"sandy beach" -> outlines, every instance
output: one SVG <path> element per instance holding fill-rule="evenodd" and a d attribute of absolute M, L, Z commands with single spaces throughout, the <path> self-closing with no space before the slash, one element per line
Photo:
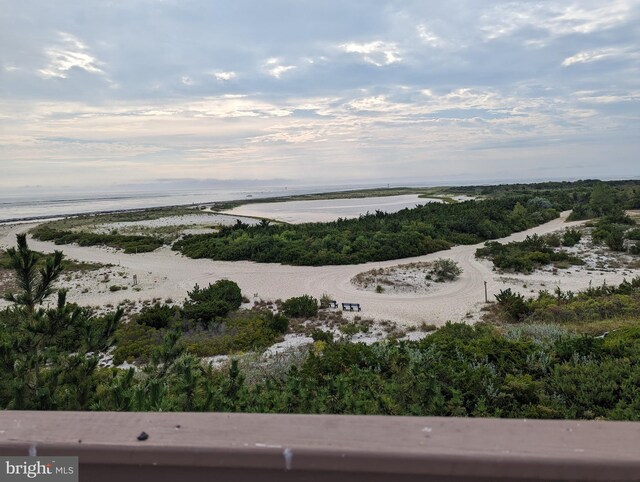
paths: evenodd
<path fill-rule="evenodd" d="M 70 300 L 83 305 L 96 306 L 115 305 L 125 300 L 171 299 L 180 302 L 197 282 L 201 287 L 223 278 L 235 281 L 250 300 L 259 299 L 272 300 L 307 294 L 319 297 L 326 293 L 339 302 L 361 303 L 362 307 L 361 317 L 379 320 L 389 320 L 405 326 L 414 326 L 423 322 L 441 325 L 448 321 L 477 320 L 484 301 L 484 282 L 486 281 L 490 301 L 499 290 L 506 287 L 527 294 L 543 289 L 577 290 L 587 288 L 589 284 L 616 283 L 638 274 L 637 270 L 595 271 L 579 267 L 557 271 L 537 271 L 530 275 L 503 275 L 494 271 L 489 261 L 476 259 L 474 254 L 479 245 L 457 246 L 449 250 L 413 258 L 355 265 L 314 267 L 261 264 L 247 261 L 227 262 L 187 258 L 167 247 L 145 254 L 127 254 L 108 248 L 71 245 L 57 246 L 52 243 L 30 239 L 31 249 L 46 252 L 62 249 L 67 257 L 81 261 L 111 264 L 110 273 L 119 273 L 118 283 L 129 289 L 113 292 L 109 291 L 108 285 L 100 282 L 101 273 L 96 274 L 92 282 L 74 280 L 69 295 Z M 363 290 L 351 282 L 352 277 L 368 270 L 416 262 L 428 262 L 443 257 L 453 259 L 462 267 L 463 273 L 456 282 L 434 284 L 432 291 L 425 293 L 377 293 Z M 578 225 L 583 222 L 565 222 L 569 212 L 563 212 L 561 217 L 545 224 L 500 240 L 504 242 L 523 240 L 527 235 L 543 234 Z M 28 231 L 34 224 L 0 226 L 0 246 L 4 248 L 15 244 L 15 234 Z M 133 274 L 138 278 L 138 291 L 134 291 L 132 284 Z"/>

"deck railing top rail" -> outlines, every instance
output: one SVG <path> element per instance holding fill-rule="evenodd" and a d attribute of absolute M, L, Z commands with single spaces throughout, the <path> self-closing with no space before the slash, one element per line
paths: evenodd
<path fill-rule="evenodd" d="M 627 422 L 514 420 L 420 417 L 189 413 L 37 412 L 2 411 L 0 415 L 0 455 L 79 455 L 81 480 L 93 481 L 236 480 L 376 480 L 640 480 L 640 424 Z M 142 431 L 148 434 L 147 440 L 137 440 Z"/>

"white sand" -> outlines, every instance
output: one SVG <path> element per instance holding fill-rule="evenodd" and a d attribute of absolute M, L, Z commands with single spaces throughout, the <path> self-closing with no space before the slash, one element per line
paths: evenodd
<path fill-rule="evenodd" d="M 291 223 L 324 222 L 334 221 L 340 218 L 356 218 L 368 212 L 373 213 L 377 210 L 389 213 L 397 212 L 405 208 L 413 208 L 417 205 L 422 205 L 434 202 L 442 202 L 442 200 L 431 198 L 421 198 L 417 195 L 401 195 L 397 196 L 316 200 L 279 202 L 248 204 L 226 211 L 227 214 L 268 218 Z"/>
<path fill-rule="evenodd" d="M 96 229 L 90 230 L 98 233 L 108 233 L 113 230 L 130 229 L 134 229 L 142 227 L 149 228 L 156 228 L 178 226 L 213 226 L 234 225 L 238 219 L 246 224 L 252 225 L 260 223 L 257 219 L 238 216 L 230 216 L 228 215 L 199 213 L 197 214 L 175 216 L 168 216 L 155 219 L 136 221 L 116 222 L 101 224 L 97 225 Z"/>
<path fill-rule="evenodd" d="M 187 258 L 167 248 L 144 254 L 124 254 L 108 248 L 68 246 L 57 246 L 52 243 L 30 240 L 30 248 L 45 252 L 62 249 L 68 257 L 82 261 L 108 263 L 124 267 L 130 280 L 134 273 L 146 289 L 138 293 L 130 291 L 107 292 L 72 290 L 69 294 L 69 300 L 86 305 L 116 304 L 125 299 L 171 298 L 178 303 L 197 282 L 202 286 L 223 278 L 236 281 L 246 296 L 252 299 L 255 292 L 262 299 L 283 299 L 308 293 L 318 298 L 326 292 L 339 302 L 361 303 L 363 311 L 354 315 L 381 320 L 389 320 L 409 326 L 414 326 L 422 322 L 440 324 L 450 321 L 475 320 L 484 302 L 484 280 L 488 285 L 489 297 L 506 287 L 527 294 L 543 285 L 552 291 L 557 285 L 564 290 L 579 290 L 605 281 L 609 284 L 619 283 L 624 278 L 640 274 L 638 270 L 619 270 L 615 272 L 590 272 L 583 270 L 560 271 L 557 275 L 547 272 L 507 277 L 494 272 L 489 261 L 475 259 L 474 252 L 480 245 L 462 246 L 420 257 L 357 265 L 314 267 L 305 267 L 247 262 L 226 262 Z M 441 257 L 451 258 L 458 262 L 463 270 L 461 277 L 453 283 L 438 283 L 433 292 L 422 294 L 399 294 L 364 292 L 351 283 L 351 278 L 357 274 L 371 269 L 418 261 L 432 261 Z M 505 242 L 522 240 L 529 234 L 545 234 L 565 227 L 576 226 L 581 222 L 564 223 L 569 212 L 564 212 L 562 217 L 527 231 L 514 234 L 499 241 Z M 15 245 L 15 233 L 27 231 L 32 225 L 0 226 L 0 246 Z"/>

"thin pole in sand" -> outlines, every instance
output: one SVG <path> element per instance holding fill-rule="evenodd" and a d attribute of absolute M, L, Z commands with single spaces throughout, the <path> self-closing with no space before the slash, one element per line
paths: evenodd
<path fill-rule="evenodd" d="M 488 303 L 488 299 L 487 286 L 487 281 L 484 281 L 484 285 L 485 299 L 485 303 Z"/>

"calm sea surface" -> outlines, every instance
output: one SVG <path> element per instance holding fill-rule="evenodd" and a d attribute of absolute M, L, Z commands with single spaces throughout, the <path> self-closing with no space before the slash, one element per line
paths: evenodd
<path fill-rule="evenodd" d="M 267 198 L 290 195 L 355 189 L 368 186 L 346 186 L 327 186 L 299 188 L 295 189 L 279 187 L 258 187 L 227 189 L 144 191 L 135 191 L 111 193 L 88 193 L 72 192 L 8 194 L 0 192 L 0 223 L 3 222 L 101 212 L 181 205 L 199 204 L 216 201 L 238 200 L 252 198 Z"/>

